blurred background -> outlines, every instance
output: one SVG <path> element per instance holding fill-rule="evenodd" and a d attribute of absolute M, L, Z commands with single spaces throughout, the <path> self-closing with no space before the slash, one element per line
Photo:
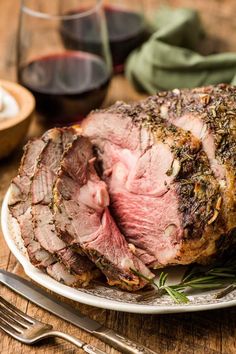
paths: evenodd
<path fill-rule="evenodd" d="M 169 5 L 175 7 L 186 7 L 198 10 L 208 34 L 208 37 L 205 42 L 199 50 L 206 53 L 224 51 L 232 51 L 236 50 L 236 36 L 234 35 L 236 28 L 235 14 L 236 12 L 236 1 L 232 0 L 171 0 L 167 1 L 151 0 L 144 0 L 145 13 L 150 19 L 153 15 L 153 11 L 162 5 Z M 16 44 L 16 37 L 20 4 L 20 0 L 0 0 L 0 51 L 1 55 L 0 64 L 0 77 L 3 79 L 12 80 L 16 80 L 16 72 L 15 68 L 16 60 L 15 52 Z M 129 97 L 135 99 L 137 96 L 129 91 L 127 92 L 119 93 L 120 99 Z M 110 102 L 113 100 L 109 95 L 106 102 Z M 115 81 L 119 82 L 118 77 Z"/>
<path fill-rule="evenodd" d="M 225 52 L 236 51 L 236 38 L 235 33 L 236 23 L 234 15 L 236 11 L 236 1 L 232 0 L 194 0 L 168 0 L 164 1 L 154 0 L 141 1 L 143 8 L 143 13 L 148 20 L 152 20 L 157 10 L 165 5 L 175 8 L 180 8 L 184 7 L 197 10 L 203 23 L 203 26 L 207 35 L 199 42 L 197 50 L 201 54 L 205 55 Z M 17 81 L 16 54 L 17 30 L 19 22 L 20 0 L 0 0 L 0 78 L 11 81 Z M 104 107 L 111 105 L 117 100 L 134 101 L 147 96 L 147 93 L 139 92 L 134 87 L 121 72 L 115 75 L 112 75 L 106 97 L 102 105 Z M 41 133 L 45 130 L 45 126 L 41 124 L 40 115 L 35 114 L 29 132 L 29 136 L 37 135 Z M 135 2 L 130 0 L 124 1 L 130 6 L 136 7 Z M 124 28 L 129 25 L 124 22 Z M 105 0 L 104 3 L 110 3 L 112 2 Z M 47 39 L 45 36 L 45 43 Z"/>

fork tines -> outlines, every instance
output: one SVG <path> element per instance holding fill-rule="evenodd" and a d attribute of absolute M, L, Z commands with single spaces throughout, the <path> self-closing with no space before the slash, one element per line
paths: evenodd
<path fill-rule="evenodd" d="M 42 339 L 49 337 L 59 337 L 64 339 L 82 349 L 87 353 L 94 354 L 106 354 L 97 348 L 90 345 L 82 341 L 78 338 L 72 336 L 68 334 L 58 331 L 53 330 L 53 326 L 41 322 L 27 315 L 8 302 L 0 296 L 0 328 L 14 338 L 24 343 L 29 345 L 33 344 Z"/>
<path fill-rule="evenodd" d="M 13 334 L 14 331 L 16 335 L 21 333 L 31 325 L 35 323 L 31 318 L 5 300 L 0 296 L 0 328 L 1 328 L 6 331 L 10 334 Z"/>

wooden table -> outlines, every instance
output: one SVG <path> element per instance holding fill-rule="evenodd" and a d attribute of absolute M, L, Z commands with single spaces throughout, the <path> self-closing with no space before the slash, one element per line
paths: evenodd
<path fill-rule="evenodd" d="M 125 335 L 146 345 L 160 354 L 175 353 L 188 354 L 192 353 L 199 354 L 236 354 L 236 308 L 213 311 L 184 314 L 164 315 L 142 315 L 122 313 L 99 309 L 71 302 L 73 305 L 92 318 Z M 0 0 L 0 79 L 6 79 L 15 80 L 15 38 L 19 0 Z M 72 334 L 99 347 L 109 354 L 119 353 L 85 332 L 61 320 L 11 292 L 2 285 L 0 289 L 0 294 L 29 314 L 47 323 L 53 324 L 55 328 Z M 73 346 L 61 340 L 48 340 L 34 347 L 27 347 L 12 339 L 0 331 L 0 354 L 31 353 L 80 353 Z M 235 26 L 234 22 L 235 6 L 234 0 L 221 1 L 213 0 L 208 1 L 200 0 L 195 0 L 194 5 L 198 8 L 203 8 L 203 19 L 207 19 L 206 2 L 210 9 L 211 32 L 218 27 L 219 17 L 229 27 L 231 23 L 232 30 Z M 20 147 L 12 156 L 0 162 L 0 200 L 1 202 L 12 178 L 16 173 L 22 151 Z M 118 99 L 135 100 L 141 97 L 128 83 L 122 76 L 116 77 L 113 81 L 105 104 L 107 105 Z M 4 241 L 0 230 L 0 267 L 25 277 L 23 269 L 10 252 Z M 36 120 L 32 123 L 29 133 L 30 137 L 40 134 L 44 129 Z M 149 10 L 159 2 L 150 0 L 146 2 Z M 236 38 L 235 31 L 228 38 L 230 46 Z M 184 0 L 184 5 L 192 4 L 191 0 Z M 226 32 L 224 25 L 222 31 Z M 174 4 L 181 1 L 173 1 Z M 67 299 L 63 301 L 70 303 Z M 212 21 L 215 17 L 216 22 Z"/>

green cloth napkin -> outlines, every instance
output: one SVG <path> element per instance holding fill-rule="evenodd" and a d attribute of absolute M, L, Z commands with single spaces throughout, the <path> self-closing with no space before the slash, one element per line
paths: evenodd
<path fill-rule="evenodd" d="M 154 32 L 150 38 L 143 46 L 131 53 L 127 61 L 125 71 L 128 78 L 139 90 L 152 94 L 160 90 L 167 90 L 177 88 L 191 88 L 204 85 L 222 83 L 222 82 L 236 84 L 236 57 L 236 53 L 223 53 L 204 56 L 196 52 L 196 48 L 203 35 L 203 30 L 197 12 L 189 9 L 176 9 L 164 8 L 157 13 L 154 24 Z"/>

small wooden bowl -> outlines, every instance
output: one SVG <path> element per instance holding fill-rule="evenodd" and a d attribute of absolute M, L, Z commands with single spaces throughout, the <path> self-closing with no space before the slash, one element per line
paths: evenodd
<path fill-rule="evenodd" d="M 26 89 L 20 85 L 16 83 L 3 80 L 0 80 L 0 86 L 11 94 L 16 100 L 19 105 L 19 113 L 17 116 L 1 121 L 0 122 L 0 158 L 6 157 L 8 155 L 17 147 L 26 135 L 30 124 L 35 106 L 35 100 L 32 94 Z"/>

